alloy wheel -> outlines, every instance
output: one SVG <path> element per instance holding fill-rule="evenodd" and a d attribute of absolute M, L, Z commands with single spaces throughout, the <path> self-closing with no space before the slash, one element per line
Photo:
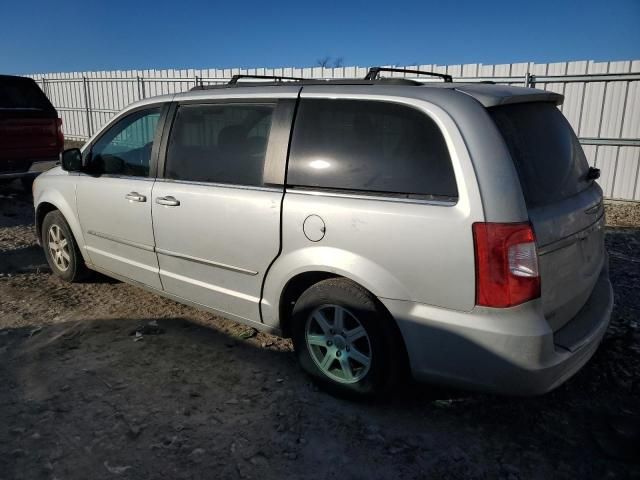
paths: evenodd
<path fill-rule="evenodd" d="M 54 224 L 49 228 L 48 235 L 48 246 L 51 257 L 57 268 L 61 271 L 67 271 L 71 261 L 69 247 L 69 242 L 61 228 L 58 225 Z"/>
<path fill-rule="evenodd" d="M 348 310 L 338 305 L 324 305 L 315 309 L 307 319 L 305 330 L 305 339 L 307 348 L 314 362 L 323 373 L 331 379 L 340 383 L 355 383 L 362 379 L 369 371 L 372 359 L 372 351 L 370 339 L 365 328 L 355 315 Z"/>

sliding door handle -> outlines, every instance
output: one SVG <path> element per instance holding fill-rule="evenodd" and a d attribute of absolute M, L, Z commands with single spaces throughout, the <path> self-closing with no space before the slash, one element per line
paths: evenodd
<path fill-rule="evenodd" d="M 156 199 L 156 203 L 160 205 L 169 206 L 178 206 L 180 205 L 180 201 L 176 199 L 172 196 L 166 196 L 164 197 L 157 197 Z"/>
<path fill-rule="evenodd" d="M 138 193 L 134 191 L 129 193 L 125 195 L 125 198 L 130 201 L 139 202 L 146 202 L 146 196 Z"/>

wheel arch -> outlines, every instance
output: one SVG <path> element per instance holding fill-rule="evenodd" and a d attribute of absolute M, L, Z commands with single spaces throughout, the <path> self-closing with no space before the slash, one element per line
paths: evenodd
<path fill-rule="evenodd" d="M 380 301 L 376 295 L 359 282 L 347 276 L 324 270 L 309 270 L 297 274 L 288 280 L 281 294 L 278 309 L 281 334 L 286 338 L 290 338 L 292 333 L 292 316 L 293 308 L 296 302 L 307 289 L 320 282 L 327 279 L 343 279 L 351 282 L 371 294 L 377 306 L 386 318 L 401 349 L 400 355 L 401 369 L 402 373 L 409 373 L 410 367 L 408 352 L 402 333 L 395 319 L 385 305 Z"/>
<path fill-rule="evenodd" d="M 47 202 L 41 202 L 36 209 L 35 220 L 36 234 L 39 243 L 41 241 L 42 233 L 42 225 L 45 217 L 48 213 L 52 211 L 59 210 L 54 204 Z"/>
<path fill-rule="evenodd" d="M 291 284 L 292 279 L 305 280 L 316 277 L 321 279 L 333 276 L 346 278 L 357 284 L 379 298 L 410 299 L 407 290 L 393 274 L 373 260 L 349 251 L 333 247 L 313 245 L 291 251 L 278 257 L 267 273 L 262 294 L 261 305 L 262 321 L 266 324 L 282 330 L 280 303 L 284 293 Z"/>
<path fill-rule="evenodd" d="M 288 280 L 281 293 L 278 308 L 278 317 L 280 322 L 280 326 L 283 336 L 287 338 L 291 337 L 291 325 L 290 320 L 294 305 L 303 292 L 320 281 L 331 278 L 346 278 L 331 272 L 314 270 L 299 273 Z"/>
<path fill-rule="evenodd" d="M 42 226 L 44 219 L 48 213 L 56 210 L 60 212 L 69 226 L 85 262 L 88 261 L 84 247 L 84 240 L 80 225 L 75 214 L 75 210 L 64 198 L 61 194 L 57 194 L 53 192 L 48 192 L 40 197 L 35 212 L 35 225 L 38 242 L 41 243 L 42 233 Z"/>

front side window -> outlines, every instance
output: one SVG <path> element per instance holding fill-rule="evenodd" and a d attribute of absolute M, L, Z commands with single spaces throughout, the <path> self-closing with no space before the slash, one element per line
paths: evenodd
<path fill-rule="evenodd" d="M 440 129 L 430 117 L 414 108 L 387 102 L 357 100 L 303 99 L 300 104 L 294 129 L 287 181 L 289 185 L 332 189 L 453 198 L 457 197 L 457 188 L 448 149 Z"/>
<path fill-rule="evenodd" d="M 255 186 L 263 185 L 263 172 L 274 106 L 265 104 L 208 104 L 206 105 L 186 105 L 179 108 L 172 128 L 166 158 L 165 176 L 170 179 L 179 180 Z"/>
<path fill-rule="evenodd" d="M 91 160 L 90 169 L 99 173 L 129 176 L 148 177 L 152 148 L 160 115 L 160 107 L 148 110 L 135 112 L 119 121 L 106 132 L 94 145 L 91 150 Z"/>

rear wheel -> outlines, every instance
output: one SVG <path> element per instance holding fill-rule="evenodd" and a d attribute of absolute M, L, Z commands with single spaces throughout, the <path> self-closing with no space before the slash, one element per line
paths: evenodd
<path fill-rule="evenodd" d="M 397 334 L 393 327 L 393 320 L 370 292 L 349 280 L 340 278 L 325 280 L 314 285 L 305 291 L 295 304 L 292 320 L 293 340 L 297 356 L 302 368 L 314 378 L 320 385 L 333 393 L 355 397 L 374 396 L 390 392 L 403 376 L 403 350 Z"/>
<path fill-rule="evenodd" d="M 70 228 L 63 216 L 59 211 L 55 210 L 48 213 L 43 220 L 42 229 L 42 237 L 41 239 L 47 261 L 53 273 L 62 279 L 68 282 L 77 282 L 87 277 L 89 272 L 86 266 Z"/>

